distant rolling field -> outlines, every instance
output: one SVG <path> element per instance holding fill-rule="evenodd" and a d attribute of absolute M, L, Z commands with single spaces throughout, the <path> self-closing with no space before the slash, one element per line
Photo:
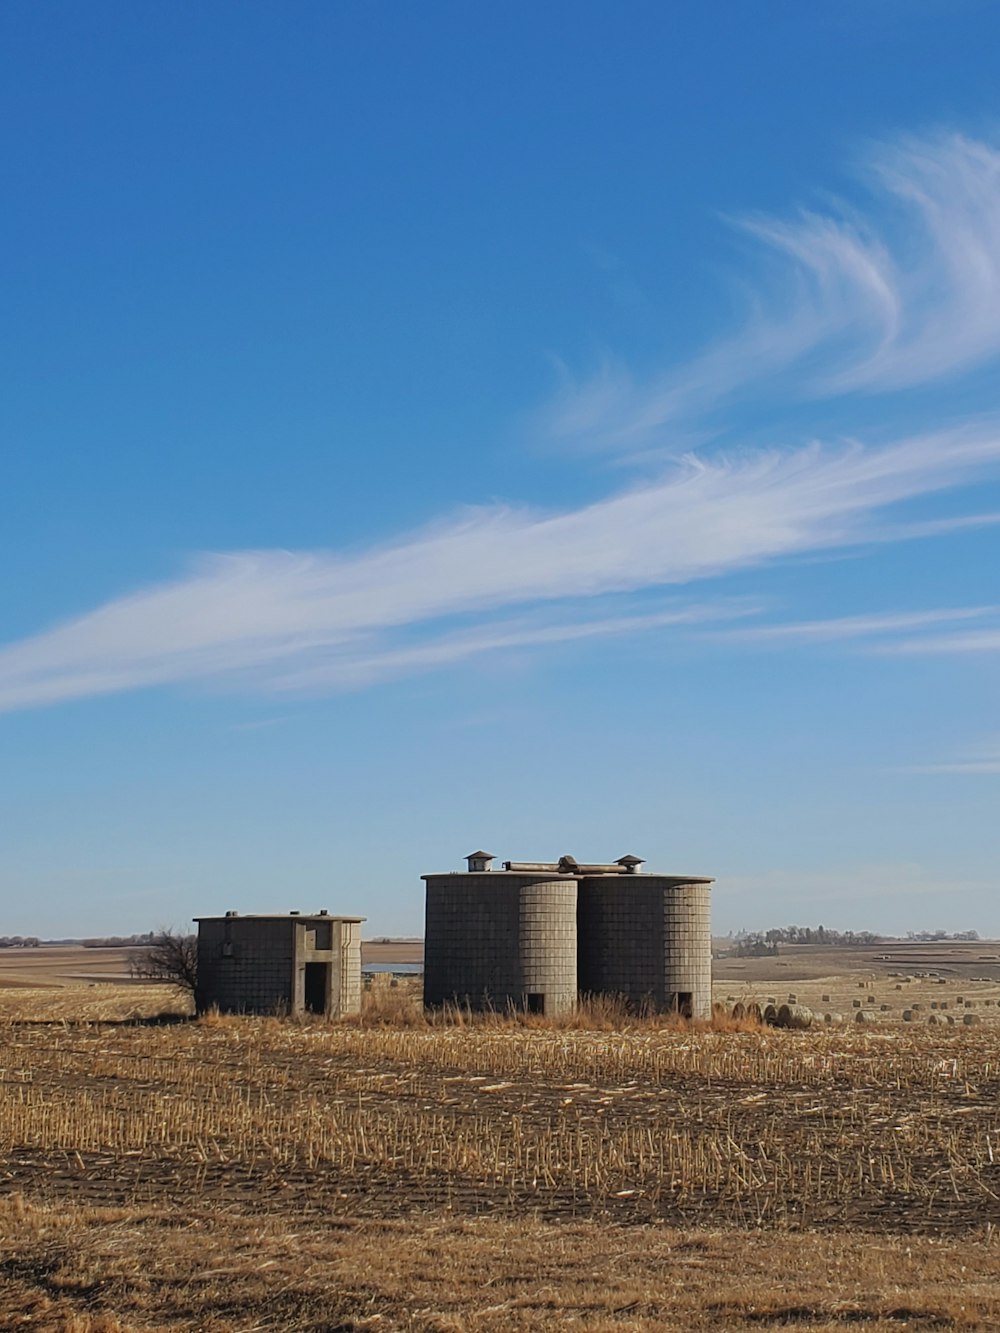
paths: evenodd
<path fill-rule="evenodd" d="M 138 950 L 123 948 L 87 948 L 76 944 L 44 946 L 33 948 L 7 948 L 0 950 L 0 988 L 45 987 L 59 987 L 82 982 L 129 982 L 130 960 Z M 421 964 L 423 957 L 423 944 L 421 940 L 381 940 L 362 944 L 363 965 L 392 964 Z"/>

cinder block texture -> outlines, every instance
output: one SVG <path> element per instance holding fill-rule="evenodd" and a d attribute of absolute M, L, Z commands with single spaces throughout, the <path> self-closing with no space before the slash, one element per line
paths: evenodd
<path fill-rule="evenodd" d="M 215 1006 L 222 1012 L 271 1013 L 290 1012 L 294 1009 L 295 945 L 293 920 L 245 917 L 199 920 L 197 1006 L 200 1013 Z"/>
<path fill-rule="evenodd" d="M 529 1008 L 552 1014 L 573 1010 L 579 992 L 620 996 L 632 1007 L 680 1011 L 694 1018 L 711 1018 L 711 958 L 710 883 L 671 876 L 608 873 L 576 876 L 515 871 L 426 875 L 425 1002 L 432 1007 L 453 1001 L 475 1008 Z"/>
<path fill-rule="evenodd" d="M 361 923 L 363 918 L 289 915 L 266 916 L 230 916 L 199 919 L 196 1007 L 200 1013 L 214 1007 L 222 1012 L 273 1013 L 315 1012 L 333 1018 L 361 1011 Z"/>
<path fill-rule="evenodd" d="M 621 995 L 630 1006 L 647 1006 L 661 1010 L 680 1009 L 698 1019 L 711 1017 L 711 941 L 709 884 L 687 883 L 671 877 L 642 874 L 625 876 L 601 875 L 580 880 L 578 915 L 578 965 L 580 990 L 585 993 Z"/>
<path fill-rule="evenodd" d="M 466 1004 L 475 1009 L 537 1008 L 548 1015 L 574 1008 L 576 1001 L 576 880 L 570 876 L 552 880 L 545 877 L 501 872 L 426 875 L 426 904 L 424 982 L 425 1003 L 434 1007 L 447 1003 Z"/>

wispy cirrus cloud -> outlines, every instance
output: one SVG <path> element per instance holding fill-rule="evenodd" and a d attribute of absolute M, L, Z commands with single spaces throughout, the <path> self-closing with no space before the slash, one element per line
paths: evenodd
<path fill-rule="evenodd" d="M 0 708 L 6 710 L 172 682 L 215 679 L 273 689 L 349 688 L 395 674 L 461 660 L 492 649 L 635 631 L 637 617 L 608 614 L 608 598 L 685 585 L 797 555 L 886 539 L 887 512 L 895 504 L 969 482 L 1000 465 L 1000 427 L 942 436 L 921 436 L 873 449 L 854 445 L 681 460 L 652 480 L 581 508 L 555 513 L 497 507 L 466 510 L 451 520 L 355 556 L 326 552 L 252 551 L 202 557 L 185 576 L 113 600 L 74 620 L 0 650 Z M 661 608 L 646 618 L 645 628 L 735 614 L 699 603 Z M 557 618 L 559 604 L 603 598 L 600 614 Z M 548 618 L 530 625 L 497 624 L 496 616 L 515 609 Z"/>
<path fill-rule="evenodd" d="M 855 393 L 886 393 L 939 381 L 976 369 L 1000 354 L 1000 149 L 958 134 L 940 134 L 872 146 L 861 171 L 874 193 L 869 214 L 842 206 L 821 211 L 803 209 L 789 219 L 754 215 L 729 220 L 740 232 L 756 241 L 765 261 L 758 288 L 751 289 L 745 325 L 685 363 L 640 377 L 621 360 L 609 355 L 595 373 L 580 380 L 564 370 L 562 387 L 544 415 L 544 427 L 554 436 L 585 445 L 630 453 L 670 443 L 670 437 L 740 398 L 758 398 L 768 385 L 799 401 Z"/>
<path fill-rule="evenodd" d="M 935 631 L 945 626 L 1000 617 L 1000 604 L 968 607 L 931 609 L 912 612 L 885 612 L 772 624 L 758 624 L 712 631 L 712 637 L 732 641 L 785 645 L 792 643 L 825 643 L 855 640 L 874 640 L 883 648 L 886 636 L 895 641 L 899 635 L 914 631 Z M 977 629 L 974 633 L 994 633 Z M 921 640 L 932 644 L 934 639 Z M 915 642 L 904 638 L 903 643 Z M 945 641 L 953 636 L 944 635 Z"/>
<path fill-rule="evenodd" d="M 955 757 L 935 762 L 908 766 L 901 771 L 916 774 L 942 775 L 991 776 L 1000 775 L 1000 739 L 994 738 L 988 741 L 972 747 L 965 752 Z"/>
<path fill-rule="evenodd" d="M 689 362 L 643 380 L 611 362 L 592 380 L 565 389 L 551 415 L 551 425 L 583 445 L 594 439 L 644 459 L 642 477 L 590 504 L 561 510 L 496 505 L 471 508 L 362 552 L 262 550 L 202 555 L 179 577 L 111 600 L 65 623 L 0 649 L 0 711 L 175 682 L 206 681 L 285 693 L 354 688 L 401 674 L 471 660 L 480 654 L 732 621 L 749 608 L 715 598 L 691 600 L 690 585 L 796 557 L 856 549 L 858 545 L 948 534 L 998 521 L 996 513 L 909 517 L 895 507 L 1000 475 L 1000 402 L 981 403 L 978 418 L 877 444 L 846 443 L 656 454 L 664 427 L 681 422 L 687 435 L 710 439 L 717 415 L 752 393 L 770 392 L 773 402 L 891 391 L 972 370 L 1000 352 L 1000 150 L 962 137 L 942 135 L 875 148 L 867 162 L 885 206 L 876 221 L 848 211 L 802 212 L 790 220 L 749 217 L 739 225 L 773 256 L 768 281 L 744 328 Z M 895 651 L 984 651 L 997 637 L 975 608 L 889 614 L 753 630 L 758 639 L 884 638 Z M 635 609 L 634 600 L 669 591 L 673 600 Z M 749 639 L 749 626 L 728 627 Z"/>

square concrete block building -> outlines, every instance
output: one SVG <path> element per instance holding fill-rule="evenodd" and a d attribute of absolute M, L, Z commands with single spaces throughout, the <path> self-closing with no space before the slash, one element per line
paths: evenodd
<path fill-rule="evenodd" d="M 199 1013 L 214 1008 L 227 1013 L 282 1014 L 312 1013 L 336 1018 L 361 1012 L 361 925 L 365 918 L 318 914 L 246 915 L 228 911 L 224 916 L 198 918 L 198 962 L 196 1006 Z"/>
<path fill-rule="evenodd" d="M 467 857 L 468 871 L 425 876 L 426 900 L 424 998 L 430 1007 L 451 1003 L 502 1010 L 517 1008 L 551 1015 L 572 1011 L 581 995 L 607 995 L 622 999 L 630 1008 L 675 1011 L 700 1020 L 711 1017 L 711 954 L 710 877 L 640 874 L 641 859 L 628 855 L 613 863 L 581 864 L 568 855 L 553 863 L 504 862 L 502 871 L 492 871 L 493 855 L 479 851 Z"/>

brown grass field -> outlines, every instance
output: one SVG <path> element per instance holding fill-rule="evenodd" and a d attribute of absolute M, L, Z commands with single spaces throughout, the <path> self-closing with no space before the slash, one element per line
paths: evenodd
<path fill-rule="evenodd" d="M 52 980 L 0 988 L 0 1328 L 112 1333 L 128 1330 L 522 1330 L 570 1326 L 584 1330 L 993 1329 L 1000 1327 L 1000 1030 L 996 983 L 961 974 L 907 981 L 889 976 L 893 963 L 864 961 L 844 973 L 801 978 L 796 990 L 865 997 L 880 1021 L 801 1031 L 693 1029 L 666 1021 L 632 1021 L 599 1006 L 561 1026 L 540 1019 L 425 1022 L 410 987 L 375 983 L 360 1022 L 337 1024 L 232 1017 L 189 1021 L 169 988 Z M 901 1022 L 901 1007 L 919 995 L 962 1015 L 954 1025 Z M 722 976 L 718 996 L 760 992 Z"/>

